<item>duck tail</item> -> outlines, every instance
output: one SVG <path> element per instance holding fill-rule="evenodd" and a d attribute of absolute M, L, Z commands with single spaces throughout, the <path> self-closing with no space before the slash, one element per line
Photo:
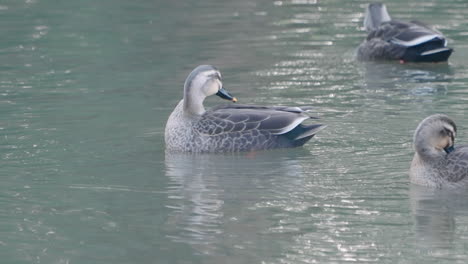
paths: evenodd
<path fill-rule="evenodd" d="M 326 127 L 326 125 L 321 124 L 317 124 L 307 125 L 301 124 L 288 133 L 291 139 L 294 140 L 300 140 L 305 138 L 309 138 L 313 136 L 318 132 Z"/>
<path fill-rule="evenodd" d="M 368 32 L 377 29 L 383 22 L 387 22 L 391 20 L 391 18 L 387 11 L 385 4 L 381 3 L 370 3 L 367 8 L 364 20 L 364 26 Z"/>

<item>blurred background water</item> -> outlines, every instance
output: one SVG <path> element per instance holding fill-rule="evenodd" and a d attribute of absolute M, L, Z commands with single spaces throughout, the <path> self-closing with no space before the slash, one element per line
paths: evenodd
<path fill-rule="evenodd" d="M 3 263 L 345 263 L 464 263 L 468 257 L 468 194 L 437 191 L 409 185 L 407 173 L 412 156 L 412 133 L 420 120 L 432 113 L 447 113 L 459 126 L 459 142 L 468 141 L 465 113 L 468 96 L 467 42 L 468 36 L 468 2 L 456 0 L 394 1 L 387 3 L 390 14 L 404 20 L 416 19 L 428 22 L 444 33 L 455 51 L 448 64 L 404 65 L 393 63 L 359 63 L 354 60 L 354 50 L 365 36 L 362 23 L 366 1 L 266 0 L 138 1 L 106 0 L 100 1 L 2 0 L 0 8 L 0 255 Z M 329 126 L 302 148 L 230 155 L 164 154 L 164 128 L 168 115 L 182 96 L 183 82 L 190 71 L 199 64 L 213 64 L 221 70 L 226 88 L 244 104 L 283 105 L 313 105 L 314 114 Z M 205 105 L 224 103 L 218 98 L 208 98 Z"/>

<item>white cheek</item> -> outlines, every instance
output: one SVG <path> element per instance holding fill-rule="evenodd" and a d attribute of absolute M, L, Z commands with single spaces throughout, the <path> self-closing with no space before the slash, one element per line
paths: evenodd
<path fill-rule="evenodd" d="M 206 96 L 210 96 L 216 94 L 219 90 L 221 86 L 220 82 L 217 80 L 213 80 L 215 81 L 211 81 L 207 82 L 204 88 L 204 91 Z"/>
<path fill-rule="evenodd" d="M 448 146 L 454 145 L 450 137 L 446 136 L 447 137 L 442 137 L 438 139 L 436 144 L 435 145 L 436 149 L 442 150 L 443 149 Z"/>

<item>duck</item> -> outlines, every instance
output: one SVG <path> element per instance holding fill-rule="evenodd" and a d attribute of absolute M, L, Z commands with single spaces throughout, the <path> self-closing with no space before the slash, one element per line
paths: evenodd
<path fill-rule="evenodd" d="M 442 114 L 434 114 L 421 121 L 414 132 L 413 142 L 415 153 L 410 168 L 410 181 L 415 184 L 440 189 L 445 189 L 464 188 L 468 187 L 468 145 L 462 145 L 455 147 L 455 140 L 457 129 L 455 122 L 446 115 Z"/>
<path fill-rule="evenodd" d="M 165 142 L 166 150 L 172 152 L 212 153 L 225 152 L 240 152 L 295 147 L 302 146 L 319 131 L 327 126 L 323 124 L 305 124 L 305 120 L 318 119 L 305 113 L 311 108 L 305 108 L 285 106 L 263 106 L 235 104 L 238 100 L 224 88 L 220 71 L 212 65 L 200 65 L 193 70 L 185 80 L 183 98 L 176 106 L 168 118 L 165 129 Z M 234 103 L 219 105 L 207 110 L 203 106 L 204 99 L 212 94 Z"/>
<path fill-rule="evenodd" d="M 447 47 L 447 40 L 441 32 L 433 28 L 422 22 L 414 20 L 409 22 L 405 22 L 391 19 L 391 18 L 384 3 L 370 3 L 367 7 L 364 22 L 364 26 L 368 34 L 367 38 L 360 44 L 357 50 L 357 59 L 363 61 L 388 60 L 390 61 L 395 60 L 401 63 L 414 62 L 446 62 L 452 53 L 454 49 Z"/>

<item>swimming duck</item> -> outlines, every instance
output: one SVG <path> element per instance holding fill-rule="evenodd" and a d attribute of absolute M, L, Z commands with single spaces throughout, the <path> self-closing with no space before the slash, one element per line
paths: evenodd
<path fill-rule="evenodd" d="M 277 148 L 296 147 L 304 144 L 326 125 L 319 124 L 303 125 L 304 121 L 313 118 L 305 113 L 307 109 L 302 109 L 298 107 L 272 106 L 274 107 L 236 104 L 221 105 L 205 111 L 203 101 L 208 96 L 215 95 L 235 103 L 237 99 L 224 89 L 221 79 L 221 73 L 214 67 L 210 65 L 202 65 L 195 68 L 188 76 L 184 85 L 184 96 L 170 115 L 165 128 L 165 141 L 167 150 L 181 152 L 232 152 L 261 150 Z"/>
<path fill-rule="evenodd" d="M 447 40 L 438 30 L 434 29 L 423 23 L 418 21 L 404 22 L 391 19 L 384 4 L 380 3 L 370 3 L 367 8 L 364 21 L 364 26 L 368 32 L 368 36 L 360 45 L 357 50 L 357 58 L 360 60 L 397 60 L 402 63 L 409 62 L 440 62 L 447 61 L 453 50 L 447 47 Z"/>
<path fill-rule="evenodd" d="M 425 186 L 439 188 L 449 188 L 468 187 L 468 146 L 464 145 L 454 147 L 455 138 L 457 130 L 456 124 L 448 116 L 441 114 L 435 114 L 424 119 L 417 127 L 414 134 L 414 144 L 415 154 L 410 169 L 410 179 L 412 183 Z"/>

